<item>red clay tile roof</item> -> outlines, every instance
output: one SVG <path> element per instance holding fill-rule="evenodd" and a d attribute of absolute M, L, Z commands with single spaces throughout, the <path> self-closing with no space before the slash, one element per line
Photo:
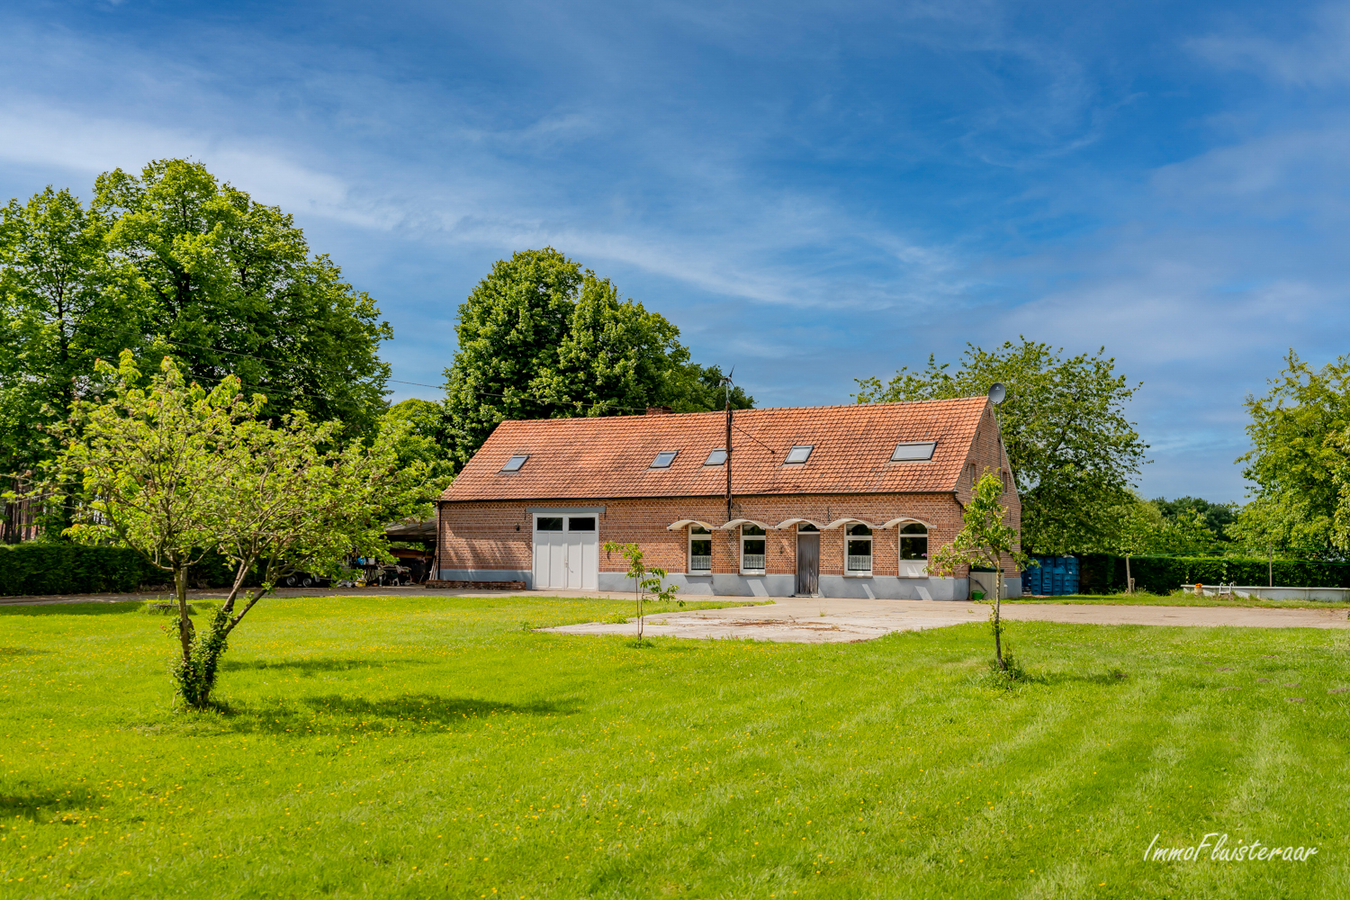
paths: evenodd
<path fill-rule="evenodd" d="M 831 493 L 947 492 L 955 489 L 988 399 L 983 397 L 923 402 L 745 410 L 734 413 L 733 450 L 733 493 L 740 495 Z M 711 450 L 725 446 L 725 413 L 701 413 L 507 421 L 500 424 L 441 497 L 446 501 L 559 499 L 721 495 L 725 489 L 725 467 L 702 465 Z M 889 462 L 897 442 L 937 441 L 931 462 Z M 815 447 L 805 465 L 783 465 L 788 449 L 806 443 Z M 668 469 L 650 469 L 658 451 L 680 451 Z M 507 459 L 518 454 L 530 455 L 518 472 L 500 472 Z"/>

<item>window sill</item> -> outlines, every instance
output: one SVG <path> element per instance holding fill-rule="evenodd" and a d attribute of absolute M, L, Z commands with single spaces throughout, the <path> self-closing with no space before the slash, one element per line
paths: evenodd
<path fill-rule="evenodd" d="M 740 575 L 745 576 L 763 576 L 766 574 L 766 570 L 760 569 L 762 570 L 740 570 Z"/>
<path fill-rule="evenodd" d="M 843 577 L 850 578 L 869 578 L 873 577 L 873 572 L 846 572 Z"/>
<path fill-rule="evenodd" d="M 685 572 L 687 577 L 711 577 L 714 573 L 710 570 L 694 570 Z"/>

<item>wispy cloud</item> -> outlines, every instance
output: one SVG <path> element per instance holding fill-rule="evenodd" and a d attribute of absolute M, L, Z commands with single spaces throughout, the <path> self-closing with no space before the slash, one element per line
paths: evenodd
<path fill-rule="evenodd" d="M 1300 33 L 1282 38 L 1262 33 L 1251 27 L 1236 27 L 1228 31 L 1197 37 L 1185 43 L 1191 50 L 1212 64 L 1227 69 L 1260 73 L 1290 87 L 1326 87 L 1350 82 L 1350 7 L 1342 3 L 1322 6 L 1306 17 L 1300 16 L 1298 7 L 1290 7 L 1282 20 L 1304 26 Z"/>
<path fill-rule="evenodd" d="M 212 173 L 243 188 L 260 201 L 362 227 L 390 228 L 392 217 L 351 202 L 349 186 L 342 180 L 299 163 L 283 151 L 236 144 L 223 136 L 168 129 L 139 122 L 88 116 L 31 101 L 0 106 L 0 161 L 68 170 L 92 183 L 92 176 L 118 167 L 134 172 L 151 159 L 189 157 L 208 162 Z"/>

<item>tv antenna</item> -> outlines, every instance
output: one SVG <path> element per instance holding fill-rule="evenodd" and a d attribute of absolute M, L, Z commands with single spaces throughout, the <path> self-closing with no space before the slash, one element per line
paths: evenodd
<path fill-rule="evenodd" d="M 722 379 L 725 389 L 725 418 L 726 426 L 725 441 L 726 449 L 725 472 L 726 480 L 725 489 L 726 521 L 730 523 L 732 516 L 732 431 L 733 425 L 731 396 L 730 391 L 734 369 L 734 364 L 730 371 Z"/>

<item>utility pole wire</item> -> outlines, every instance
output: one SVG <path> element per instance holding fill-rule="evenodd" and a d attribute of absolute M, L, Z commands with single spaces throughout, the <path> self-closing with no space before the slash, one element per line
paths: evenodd
<path fill-rule="evenodd" d="M 726 520 L 729 524 L 732 518 L 732 434 L 733 424 L 730 388 L 732 387 L 730 373 L 723 378 L 725 389 L 726 428 Z"/>

